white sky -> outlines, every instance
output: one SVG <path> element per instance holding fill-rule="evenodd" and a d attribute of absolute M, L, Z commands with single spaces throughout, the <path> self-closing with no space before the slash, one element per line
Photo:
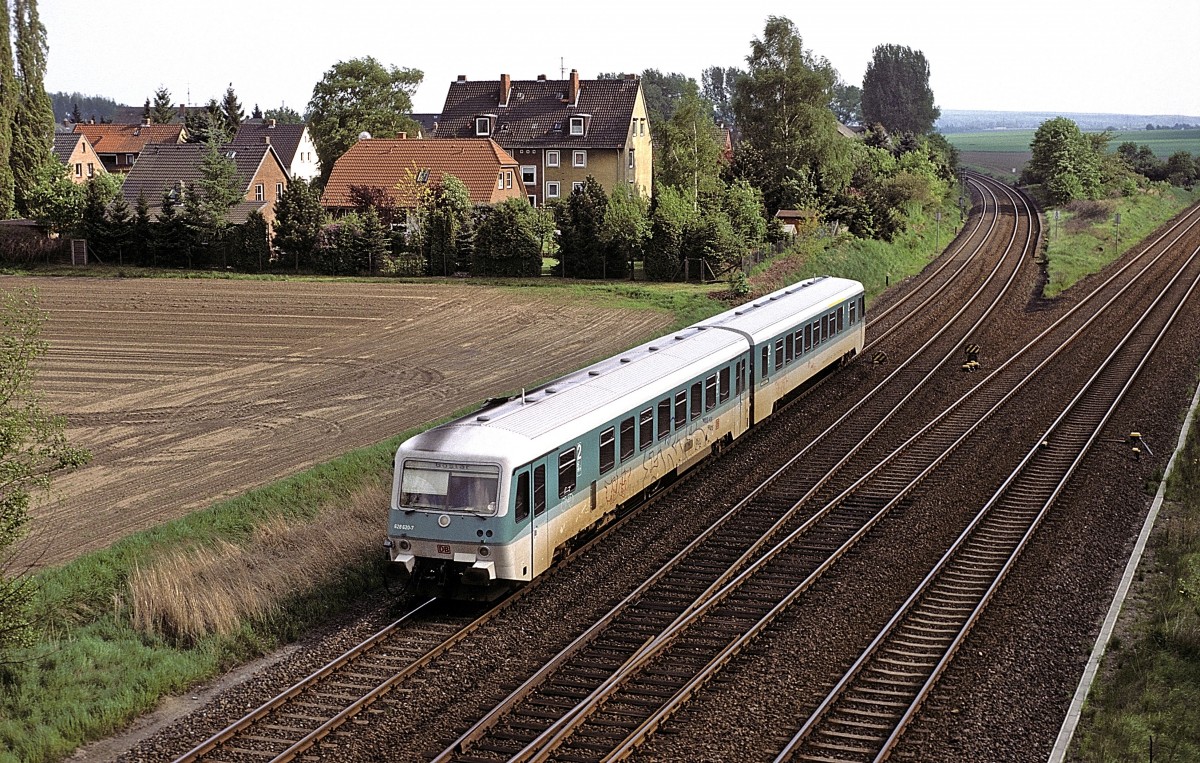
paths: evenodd
<path fill-rule="evenodd" d="M 314 85 L 336 61 L 371 55 L 388 65 L 421 69 L 426 77 L 414 98 L 415 112 L 440 112 L 449 84 L 460 73 L 473 80 L 495 80 L 504 72 L 516 79 L 559 78 L 560 64 L 588 79 L 603 71 L 639 72 L 650 67 L 698 78 L 711 65 L 744 67 L 752 38 L 761 36 L 768 15 L 785 15 L 796 24 L 806 48 L 830 60 L 846 82 L 859 85 L 874 46 L 888 42 L 921 50 L 929 61 L 936 104 L 944 109 L 1200 115 L 1200 2 L 1190 0 L 1011 0 L 1001 3 L 978 0 L 849 0 L 845 1 L 680 3 L 649 0 L 480 2 L 476 0 L 420 0 L 405 2 L 349 0 L 209 0 L 197 3 L 165 3 L 160 0 L 43 0 L 38 7 L 50 41 L 46 89 L 105 96 L 130 105 L 141 105 L 161 83 L 177 102 L 204 103 L 232 84 L 248 115 L 256 102 L 263 109 L 285 104 L 303 113 Z"/>

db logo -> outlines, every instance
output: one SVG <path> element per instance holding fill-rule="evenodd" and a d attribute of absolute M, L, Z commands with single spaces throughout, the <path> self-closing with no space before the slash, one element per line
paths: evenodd
<path fill-rule="evenodd" d="M 447 555 L 451 554 L 451 546 L 448 544 L 437 544 L 436 550 L 438 554 L 443 554 Z"/>

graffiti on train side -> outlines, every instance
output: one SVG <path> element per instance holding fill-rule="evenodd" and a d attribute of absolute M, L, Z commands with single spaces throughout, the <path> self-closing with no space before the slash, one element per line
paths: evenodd
<path fill-rule="evenodd" d="M 649 449 L 643 452 L 640 461 L 631 460 L 621 470 L 602 486 L 602 505 L 615 505 L 628 499 L 632 493 L 650 486 L 654 481 L 694 456 L 699 451 L 708 447 L 715 441 L 720 422 L 720 416 L 703 423 L 688 433 L 686 438 Z"/>

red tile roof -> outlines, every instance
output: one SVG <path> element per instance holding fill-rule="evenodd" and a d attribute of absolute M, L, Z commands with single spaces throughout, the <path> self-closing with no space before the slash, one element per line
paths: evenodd
<path fill-rule="evenodd" d="M 336 161 L 322 196 L 322 204 L 328 208 L 341 209 L 353 208 L 350 191 L 351 185 L 382 188 L 388 192 L 397 207 L 414 207 L 416 190 L 422 185 L 438 186 L 444 175 L 454 175 L 466 185 L 474 204 L 492 204 L 511 197 L 524 198 L 525 193 L 516 160 L 490 138 L 455 139 L 402 139 L 365 139 L 358 142 Z M 498 173 L 513 172 L 512 188 L 498 189 Z M 429 170 L 423 184 L 420 179 L 423 170 Z"/>
<path fill-rule="evenodd" d="M 140 153 L 146 144 L 172 144 L 182 142 L 183 124 L 173 124 L 129 125 L 108 123 L 110 124 L 74 124 L 74 132 L 84 134 L 98 154 L 107 154 Z"/>

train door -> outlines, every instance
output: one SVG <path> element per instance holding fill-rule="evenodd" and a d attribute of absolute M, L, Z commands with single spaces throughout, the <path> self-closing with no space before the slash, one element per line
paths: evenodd
<path fill-rule="evenodd" d="M 514 520 L 518 529 L 517 538 L 524 538 L 526 545 L 514 550 L 514 558 L 526 560 L 521 565 L 521 578 L 530 580 L 547 567 L 549 560 L 549 534 L 545 529 L 547 501 L 546 465 L 545 458 L 519 469 L 514 473 Z M 530 528 L 530 533 L 525 533 L 524 528 Z"/>

